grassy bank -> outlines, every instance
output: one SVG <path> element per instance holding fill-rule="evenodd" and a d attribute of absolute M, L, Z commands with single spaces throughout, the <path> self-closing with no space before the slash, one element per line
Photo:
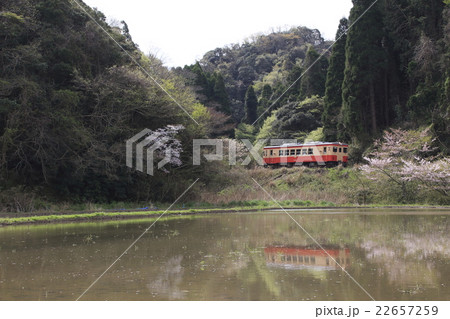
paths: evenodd
<path fill-rule="evenodd" d="M 357 166 L 345 168 L 341 167 L 333 168 L 314 168 L 298 167 L 273 169 L 257 167 L 253 169 L 247 169 L 239 166 L 228 168 L 217 165 L 216 171 L 211 172 L 211 179 L 205 188 L 196 191 L 198 200 L 216 205 L 243 201 L 262 200 L 268 200 L 272 197 L 279 201 L 309 201 L 315 203 L 330 203 L 335 206 L 374 205 L 450 205 L 450 198 L 422 187 L 413 182 L 405 183 L 403 187 L 391 179 L 386 178 L 370 179 L 361 172 Z"/>
<path fill-rule="evenodd" d="M 38 212 L 31 216 L 22 216 L 25 214 L 15 214 L 18 216 L 10 216 L 0 217 L 0 226 L 6 226 L 26 224 L 42 224 L 55 223 L 78 222 L 87 222 L 113 220 L 156 218 L 163 215 L 167 217 L 173 216 L 207 214 L 232 213 L 261 211 L 280 210 L 280 205 L 285 209 L 306 209 L 311 210 L 330 209 L 334 208 L 339 209 L 359 210 L 374 209 L 431 209 L 436 210 L 441 209 L 450 212 L 450 207 L 440 206 L 413 206 L 409 205 L 399 206 L 382 206 L 378 205 L 358 206 L 316 206 L 312 202 L 305 205 L 298 206 L 298 201 L 285 201 L 278 203 L 271 201 L 264 202 L 260 201 L 262 205 L 252 206 L 250 202 L 245 206 L 225 208 L 204 208 L 173 210 L 138 211 L 104 212 L 82 212 L 70 214 L 50 214 L 43 212 Z"/>
<path fill-rule="evenodd" d="M 226 210 L 222 209 L 201 209 L 179 210 L 173 210 L 165 212 L 164 210 L 152 211 L 114 212 L 97 212 L 89 213 L 67 214 L 61 214 L 41 215 L 18 217 L 6 217 L 0 218 L 0 225 L 13 225 L 22 224 L 45 223 L 76 221 L 93 221 L 100 220 L 123 219 L 133 218 L 152 217 L 157 217 L 163 214 L 168 216 L 173 215 L 181 215 L 207 213 L 216 213 L 242 211 L 243 209 L 235 208 L 237 209 L 230 209 Z"/>
<path fill-rule="evenodd" d="M 355 167 L 344 168 L 340 167 L 331 169 L 319 168 L 312 169 L 301 167 L 271 169 L 257 168 L 249 169 L 238 166 L 233 167 L 217 164 L 208 171 L 208 177 L 199 181 L 179 202 L 171 208 L 170 214 L 179 212 L 226 211 L 238 211 L 244 209 L 257 209 L 278 208 L 272 197 L 284 207 L 358 207 L 363 206 L 372 207 L 395 206 L 441 206 L 450 205 L 449 199 L 418 187 L 413 183 L 409 183 L 403 188 L 389 180 L 369 180 Z M 79 203 L 49 201 L 25 189 L 12 189 L 0 193 L 0 223 L 7 224 L 17 219 L 16 223 L 44 222 L 48 220 L 119 218 L 127 218 L 131 215 L 136 216 L 144 216 L 160 214 L 170 206 L 169 199 L 164 199 L 168 202 L 146 201 L 141 202 Z"/>
<path fill-rule="evenodd" d="M 167 210 L 168 204 L 161 204 L 153 207 L 158 207 L 161 209 L 153 209 L 155 208 L 136 210 L 126 210 L 121 208 L 119 212 L 116 208 L 110 204 L 105 206 L 112 208 L 111 211 L 80 211 L 76 212 L 66 211 L 52 211 L 44 210 L 32 212 L 12 213 L 0 213 L 0 225 L 32 224 L 37 223 L 49 223 L 73 221 L 88 221 L 118 219 L 126 219 L 159 216 L 163 214 L 168 216 L 173 215 L 179 215 L 215 213 L 227 213 L 251 211 L 259 211 L 273 209 L 279 209 L 279 203 L 282 207 L 289 208 L 315 208 L 336 207 L 333 203 L 304 201 L 300 200 L 273 202 L 275 201 L 253 200 L 232 202 L 218 206 L 210 203 L 188 202 L 183 204 L 175 205 L 180 208 L 176 209 Z"/>

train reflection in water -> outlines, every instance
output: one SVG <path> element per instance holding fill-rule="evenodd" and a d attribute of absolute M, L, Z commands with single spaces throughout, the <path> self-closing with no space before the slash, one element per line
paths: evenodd
<path fill-rule="evenodd" d="M 325 251 L 321 249 L 316 249 L 305 247 L 289 247 L 269 246 L 264 249 L 265 257 L 267 265 L 270 266 L 290 268 L 300 269 L 304 268 L 322 270 L 333 270 L 341 268 L 337 265 L 340 264 L 344 269 L 350 265 L 350 250 L 346 248 L 344 249 L 329 249 L 325 248 Z"/>

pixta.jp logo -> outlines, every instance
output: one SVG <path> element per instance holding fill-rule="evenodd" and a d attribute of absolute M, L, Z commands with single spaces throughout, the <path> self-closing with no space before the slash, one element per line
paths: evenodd
<path fill-rule="evenodd" d="M 185 128 L 181 125 L 175 126 L 169 125 L 164 128 L 153 131 L 149 129 L 145 129 L 126 141 L 126 165 L 131 168 L 134 168 L 133 161 L 135 157 L 135 167 L 137 171 L 144 172 L 144 167 L 146 167 L 145 173 L 152 176 L 154 175 L 154 162 L 158 159 L 157 168 L 167 172 L 164 167 L 165 165 L 169 164 L 173 166 L 177 166 L 181 165 L 180 155 L 182 151 L 181 142 L 174 136 L 181 130 Z"/>

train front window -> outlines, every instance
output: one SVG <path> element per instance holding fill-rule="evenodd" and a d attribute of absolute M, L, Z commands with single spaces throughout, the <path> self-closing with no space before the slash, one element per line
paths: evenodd
<path fill-rule="evenodd" d="M 336 153 L 337 151 L 337 147 L 333 147 L 333 152 Z"/>
<path fill-rule="evenodd" d="M 270 156 L 273 156 L 273 150 L 270 150 Z"/>
<path fill-rule="evenodd" d="M 342 152 L 342 148 L 339 148 L 339 152 L 341 153 Z"/>
<path fill-rule="evenodd" d="M 347 153 L 348 151 L 348 149 L 346 148 L 344 148 L 344 153 Z"/>

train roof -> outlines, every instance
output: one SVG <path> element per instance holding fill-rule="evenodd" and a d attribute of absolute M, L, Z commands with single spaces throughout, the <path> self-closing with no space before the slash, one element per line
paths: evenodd
<path fill-rule="evenodd" d="M 329 142 L 315 141 L 317 142 L 299 143 L 286 143 L 281 145 L 273 146 L 265 146 L 264 149 L 269 148 L 285 148 L 294 147 L 313 146 L 323 146 L 327 145 L 346 146 L 348 147 L 348 144 L 339 142 Z"/>

